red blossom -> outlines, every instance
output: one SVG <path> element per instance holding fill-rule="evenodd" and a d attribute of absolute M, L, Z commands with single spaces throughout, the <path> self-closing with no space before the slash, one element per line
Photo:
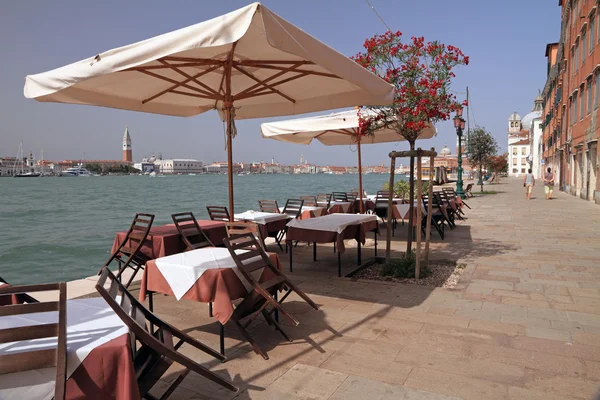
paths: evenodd
<path fill-rule="evenodd" d="M 394 128 L 409 141 L 414 141 L 420 132 L 430 123 L 448 119 L 453 112 L 466 102 L 459 103 L 449 91 L 451 80 L 456 75 L 452 70 L 459 65 L 467 65 L 469 60 L 457 47 L 436 42 L 425 42 L 424 37 L 412 37 L 408 43 L 401 43 L 401 32 L 388 32 L 365 39 L 364 46 L 365 51 L 353 57 L 355 61 L 391 84 L 395 87 L 393 105 L 385 108 L 375 107 L 366 107 L 372 112 L 359 114 L 359 134 L 371 134 L 383 125 L 390 126 Z"/>

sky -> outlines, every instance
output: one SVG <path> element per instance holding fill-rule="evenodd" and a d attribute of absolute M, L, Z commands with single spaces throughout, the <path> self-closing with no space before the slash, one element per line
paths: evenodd
<path fill-rule="evenodd" d="M 37 158 L 42 147 L 45 159 L 121 159 L 123 133 L 127 125 L 132 138 L 134 160 L 160 153 L 166 158 L 196 158 L 206 163 L 226 160 L 224 128 L 215 110 L 190 118 L 162 116 L 96 107 L 35 102 L 22 96 L 25 75 L 43 72 L 89 57 L 106 50 L 132 43 L 213 18 L 249 4 L 240 0 L 127 0 L 58 0 L 52 1 L 20 0 L 3 2 L 0 17 L 0 52 L 3 56 L 0 65 L 0 156 L 15 156 L 21 140 L 25 152 L 33 151 Z M 471 99 L 471 124 L 483 126 L 494 135 L 503 153 L 507 147 L 506 133 L 508 117 L 515 109 L 522 117 L 532 110 L 534 98 L 545 83 L 546 75 L 545 45 L 559 40 L 560 8 L 557 1 L 539 0 L 453 0 L 369 0 L 391 30 L 400 30 L 406 38 L 422 36 L 428 41 L 436 40 L 459 47 L 470 59 L 470 65 L 457 68 L 453 89 L 461 100 L 468 85 Z M 364 0 L 266 0 L 262 3 L 279 15 L 345 55 L 351 56 L 362 50 L 363 40 L 387 29 Z M 322 165 L 356 165 L 356 149 L 352 146 L 295 145 L 260 138 L 260 123 L 290 118 L 240 120 L 236 123 L 238 134 L 233 143 L 234 161 L 269 161 L 273 158 L 283 164 L 298 163 L 301 155 L 311 163 Z M 408 149 L 408 144 L 403 142 L 362 146 L 363 165 L 389 164 L 388 152 Z M 455 154 L 456 136 L 452 121 L 436 124 L 438 135 L 434 139 L 418 141 L 417 146 L 440 149 L 447 144 Z"/>

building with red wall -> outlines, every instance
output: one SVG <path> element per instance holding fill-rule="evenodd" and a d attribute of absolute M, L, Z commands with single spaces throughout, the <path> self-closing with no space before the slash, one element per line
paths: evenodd
<path fill-rule="evenodd" d="M 600 8 L 595 0 L 560 0 L 559 5 L 562 9 L 560 35 L 559 42 L 547 44 L 546 49 L 548 72 L 547 80 L 542 94 L 544 98 L 542 150 L 543 154 L 544 166 L 553 168 L 557 178 L 555 182 L 560 190 L 582 198 L 600 204 L 600 188 L 598 150 L 598 141 L 600 137 L 598 126 L 600 86 Z"/>

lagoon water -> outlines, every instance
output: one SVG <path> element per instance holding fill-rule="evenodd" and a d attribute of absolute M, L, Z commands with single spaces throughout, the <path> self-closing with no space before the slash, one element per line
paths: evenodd
<path fill-rule="evenodd" d="M 107 260 L 116 232 L 127 229 L 136 211 L 156 214 L 155 224 L 171 223 L 170 214 L 192 210 L 198 219 L 208 219 L 205 205 L 228 205 L 227 175 L 183 175 L 158 177 L 140 176 L 118 176 L 63 178 L 54 177 L 34 178 L 0 178 L 0 276 L 14 284 L 49 282 L 77 279 L 93 275 Z M 358 175 L 283 175 L 256 175 L 234 176 L 234 183 L 236 212 L 258 209 L 257 199 L 276 199 L 282 208 L 287 198 L 333 191 L 348 191 L 358 187 Z M 363 176 L 363 185 L 368 194 L 374 194 L 389 178 L 389 174 L 371 174 Z"/>

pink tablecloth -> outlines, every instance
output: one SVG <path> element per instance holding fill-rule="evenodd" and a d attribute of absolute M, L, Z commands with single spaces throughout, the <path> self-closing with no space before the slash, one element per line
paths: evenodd
<path fill-rule="evenodd" d="M 66 399 L 104 399 L 127 400 L 136 400 L 140 398 L 133 362 L 129 335 L 125 334 L 109 341 L 92 350 L 68 379 L 66 385 Z"/>

